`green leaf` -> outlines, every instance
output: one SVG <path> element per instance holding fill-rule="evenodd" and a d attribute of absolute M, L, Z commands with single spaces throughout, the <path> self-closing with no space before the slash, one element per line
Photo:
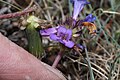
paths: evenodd
<path fill-rule="evenodd" d="M 40 40 L 42 40 L 40 36 L 38 31 L 36 29 L 37 25 L 38 27 L 39 25 L 37 22 L 38 18 L 33 16 L 30 16 L 27 21 L 28 23 L 26 30 L 27 37 L 28 41 L 28 46 L 29 52 L 33 54 L 33 55 L 37 57 L 41 57 L 43 53 L 42 41 Z"/>

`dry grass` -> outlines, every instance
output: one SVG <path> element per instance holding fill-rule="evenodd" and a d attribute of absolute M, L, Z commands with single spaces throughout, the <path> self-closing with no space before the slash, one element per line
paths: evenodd
<path fill-rule="evenodd" d="M 85 7 L 81 14 L 79 18 L 84 18 L 85 15 L 90 13 L 94 13 L 92 14 L 97 17 L 97 20 L 95 22 L 98 32 L 97 36 L 93 39 L 92 40 L 88 40 L 85 44 L 87 48 L 87 53 L 89 57 L 91 64 L 91 68 L 93 71 L 95 80 L 120 80 L 120 19 L 120 1 L 118 0 L 88 0 L 92 3 L 90 5 Z M 34 2 L 33 4 L 35 4 L 38 8 L 33 14 L 37 16 L 42 19 L 48 20 L 54 26 L 58 24 L 61 24 L 62 21 L 65 21 L 66 17 L 70 16 L 72 9 L 71 5 L 68 0 L 36 0 L 39 2 Z M 82 53 L 84 57 L 78 55 L 74 55 L 74 53 L 77 53 L 73 50 L 66 50 L 65 54 L 59 64 L 57 68 L 62 71 L 65 76 L 68 80 L 90 80 L 90 73 L 89 68 L 85 59 L 87 59 L 85 55 L 85 53 Z M 51 40 L 48 45 L 47 43 L 47 47 L 45 46 L 46 55 L 43 59 L 44 62 L 50 62 L 47 64 L 51 64 L 52 60 L 53 60 L 56 53 L 59 48 L 56 43 L 52 43 Z M 13 20 L 8 20 L 8 24 L 9 24 L 13 27 L 7 28 L 3 27 L 7 24 L 3 21 L 5 20 L 1 20 L 0 24 L 2 27 L 0 28 L 0 32 L 4 31 L 3 32 L 4 34 L 9 37 L 10 36 L 15 32 L 11 30 L 11 28 L 15 31 L 15 27 L 10 23 L 9 22 L 10 21 L 18 23 L 19 21 L 12 19 Z M 0 6 L 1 8 L 0 12 L 4 6 L 9 7 L 5 4 Z M 10 11 L 12 11 L 13 7 L 11 8 L 11 7 L 7 9 Z M 8 32 L 9 30 L 10 28 L 11 33 L 10 35 Z M 24 46 L 25 48 L 26 43 L 24 42 L 25 44 L 20 46 Z M 18 31 L 22 31 L 18 28 L 17 27 Z M 51 44 L 56 44 L 53 46 L 51 46 Z M 31 7 L 31 4 L 27 6 Z M 88 35 L 86 32 L 84 35 Z M 18 44 L 20 45 L 21 43 L 19 42 Z M 22 38 L 26 39 L 25 37 Z M 4 3 L 0 3 L 1 4 L 3 4 Z M 12 39 L 10 40 L 15 40 L 13 39 Z M 24 35 L 20 36 L 21 37 Z M 17 40 L 16 43 L 18 40 L 17 38 Z M 6 31 L 6 35 L 5 33 Z"/>

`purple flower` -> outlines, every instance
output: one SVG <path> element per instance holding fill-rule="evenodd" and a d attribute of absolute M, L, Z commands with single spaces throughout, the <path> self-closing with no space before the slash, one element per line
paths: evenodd
<path fill-rule="evenodd" d="M 82 21 L 87 22 L 94 22 L 96 19 L 96 17 L 91 14 L 87 15 L 89 16 L 85 16 L 87 17 Z"/>
<path fill-rule="evenodd" d="M 79 13 L 87 3 L 88 4 L 90 3 L 85 0 L 71 0 L 74 4 L 73 19 L 75 19 L 76 20 L 79 14 Z"/>
<path fill-rule="evenodd" d="M 71 48 L 74 46 L 74 42 L 72 40 L 71 42 L 72 34 L 72 30 L 71 29 L 67 29 L 63 26 L 59 26 L 58 28 L 51 28 L 43 30 L 40 30 L 40 34 L 43 36 L 49 36 L 51 40 L 57 41 L 65 45 L 66 47 Z"/>
<path fill-rule="evenodd" d="M 40 34 L 43 36 L 48 36 L 53 33 L 56 33 L 57 31 L 57 29 L 55 28 L 47 28 L 49 29 L 40 30 Z"/>
<path fill-rule="evenodd" d="M 70 40 L 72 36 L 72 30 L 71 29 L 67 29 L 63 26 L 60 26 L 58 29 L 57 34 L 51 34 L 50 37 L 52 40 L 58 41 L 66 46 L 66 47 L 71 48 L 74 46 L 74 42 Z"/>
<path fill-rule="evenodd" d="M 76 20 L 79 14 L 80 11 L 81 13 L 81 11 L 86 4 L 88 4 L 90 3 L 86 1 L 88 0 L 71 0 L 72 3 L 74 3 L 74 9 L 72 18 L 68 18 L 64 24 L 65 26 L 59 26 L 56 28 L 50 28 L 42 30 L 40 30 L 40 34 L 43 36 L 49 36 L 51 40 L 57 41 L 63 44 L 67 47 L 69 48 L 73 48 L 75 46 L 73 45 L 77 45 L 72 41 L 72 28 L 73 29 L 76 27 L 81 26 L 82 23 L 85 22 L 94 22 L 92 21 L 96 20 L 96 16 L 95 18 L 92 14 L 90 14 L 83 20 L 77 20 L 79 21 Z M 83 49 L 85 48 L 81 46 L 83 45 L 78 45 L 79 48 Z M 71 29 L 69 29 L 65 28 L 66 25 L 68 25 Z M 83 27 L 81 27 L 80 31 L 76 30 L 77 32 L 81 32 L 82 28 Z"/>

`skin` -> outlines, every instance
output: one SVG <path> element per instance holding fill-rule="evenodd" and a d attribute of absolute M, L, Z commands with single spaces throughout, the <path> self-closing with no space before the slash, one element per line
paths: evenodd
<path fill-rule="evenodd" d="M 5 37 L 1 34 L 0 35 L 0 80 L 66 80 L 65 78 L 59 71 L 44 63 L 43 63 L 35 57 L 23 49 L 12 42 Z"/>

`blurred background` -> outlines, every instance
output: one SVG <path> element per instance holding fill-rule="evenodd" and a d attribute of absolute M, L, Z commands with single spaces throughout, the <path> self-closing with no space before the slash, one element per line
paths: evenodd
<path fill-rule="evenodd" d="M 72 15 L 73 7 L 69 0 L 0 0 L 0 31 L 3 35 L 7 37 L 12 41 L 23 48 L 32 53 L 35 53 L 30 50 L 29 46 L 34 45 L 34 46 L 38 45 L 37 48 L 39 48 L 38 53 L 36 51 L 36 47 L 35 50 L 36 54 L 32 54 L 35 56 L 39 59 L 46 63 L 50 65 L 52 65 L 54 60 L 57 55 L 59 50 L 60 50 L 60 47 L 57 42 L 54 42 L 47 38 L 41 37 L 42 36 L 37 36 L 33 38 L 33 34 L 30 33 L 35 33 L 33 29 L 32 31 L 28 33 L 27 28 L 28 24 L 26 20 L 31 15 L 33 15 L 39 18 L 41 23 L 40 22 L 40 27 L 44 28 L 56 26 L 60 24 L 66 20 L 66 18 L 71 16 Z M 87 53 L 91 62 L 91 68 L 93 71 L 94 76 L 95 80 L 120 80 L 120 0 L 88 0 L 91 4 L 85 6 L 81 13 L 80 14 L 79 19 L 84 19 L 85 16 L 91 13 L 97 18 L 95 22 L 93 23 L 96 25 L 97 29 L 97 33 L 96 37 L 91 40 L 86 41 Z M 85 52 L 82 53 L 83 57 L 77 54 L 74 50 L 70 49 L 66 49 L 64 54 L 57 67 L 63 74 L 68 80 L 90 80 L 90 72 L 87 63 L 84 59 L 85 58 L 86 58 Z M 17 13 L 15 12 L 19 12 L 20 16 L 19 15 L 9 18 L 1 17 L 4 14 Z M 24 11 L 30 10 L 32 7 L 33 11 L 32 10 L 24 13 Z M 38 39 L 40 39 L 40 44 L 37 43 Z M 35 29 L 38 33 L 39 35 L 39 29 Z M 88 36 L 88 32 L 83 35 Z M 31 45 L 29 41 L 32 40 L 32 41 Z"/>

